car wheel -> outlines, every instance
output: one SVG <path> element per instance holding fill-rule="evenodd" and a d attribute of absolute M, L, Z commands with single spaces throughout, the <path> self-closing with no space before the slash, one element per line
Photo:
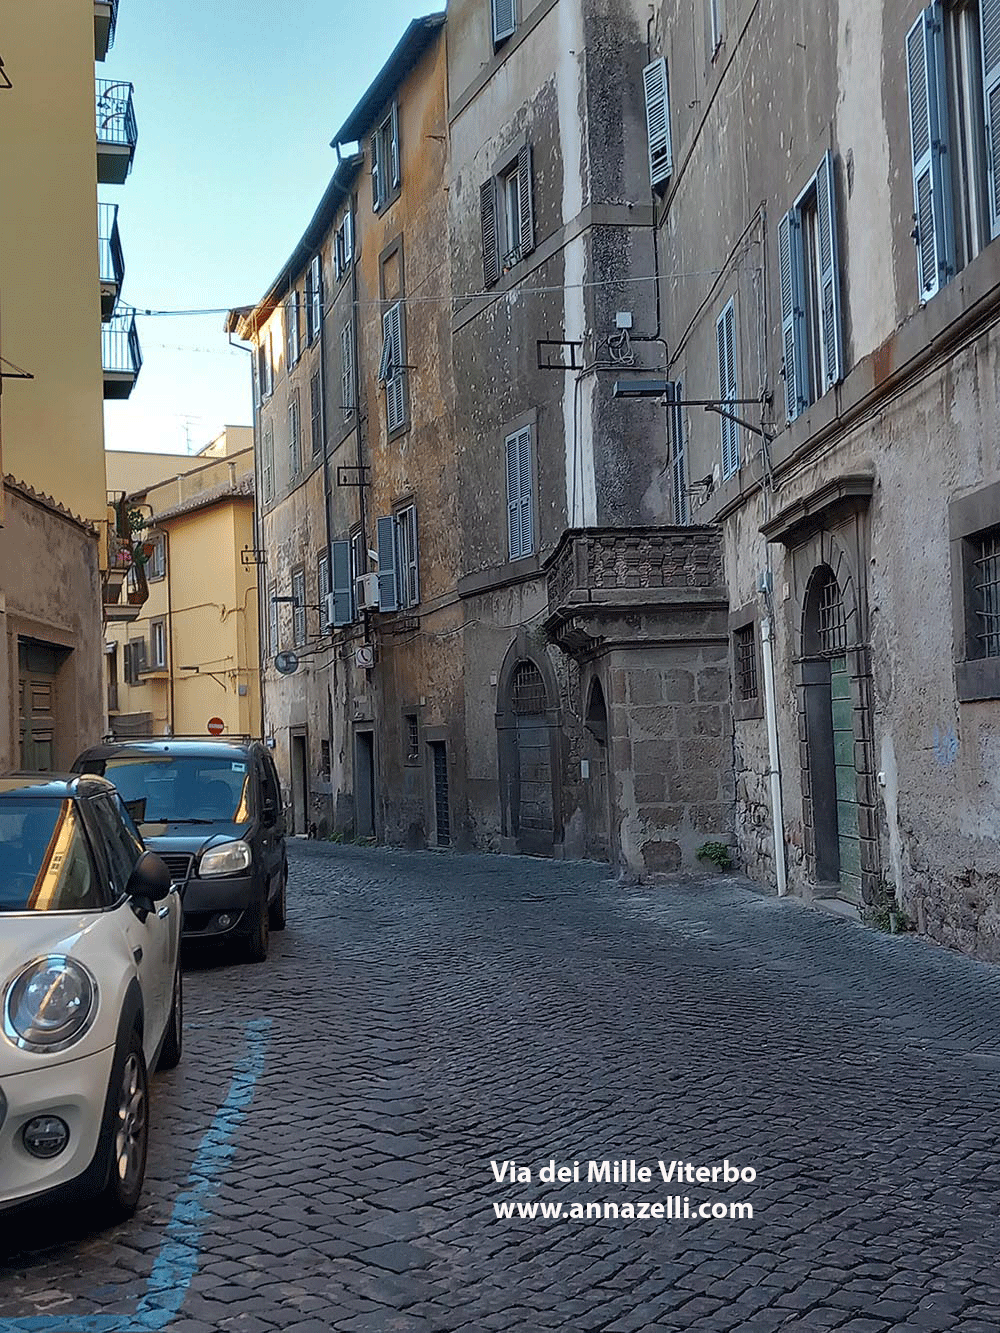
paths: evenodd
<path fill-rule="evenodd" d="M 269 908 L 269 925 L 271 930 L 280 931 L 285 929 L 286 923 L 286 895 L 288 875 L 287 864 L 282 869 L 280 888 Z"/>
<path fill-rule="evenodd" d="M 170 1017 L 156 1069 L 161 1071 L 175 1068 L 180 1062 L 182 1051 L 183 1025 L 183 988 L 181 967 L 178 961 L 174 977 Z"/>
<path fill-rule="evenodd" d="M 269 914 L 266 899 L 266 895 L 262 894 L 256 908 L 246 943 L 246 957 L 248 961 L 256 963 L 265 961 L 268 955 L 269 947 Z"/>
<path fill-rule="evenodd" d="M 116 1060 L 112 1078 L 110 1107 L 111 1115 L 108 1127 L 110 1168 L 109 1176 L 101 1201 L 101 1210 L 108 1221 L 117 1222 L 131 1217 L 136 1210 L 144 1179 L 148 1141 L 148 1077 L 139 1030 L 133 1029 L 122 1059 Z"/>

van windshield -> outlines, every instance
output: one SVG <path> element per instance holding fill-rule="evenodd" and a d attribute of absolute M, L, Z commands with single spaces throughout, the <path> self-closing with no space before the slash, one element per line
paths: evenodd
<path fill-rule="evenodd" d="M 129 812 L 137 823 L 247 823 L 251 817 L 251 790 L 249 765 L 246 761 L 193 756 L 116 756 L 107 760 L 104 776 L 116 786 Z"/>
<path fill-rule="evenodd" d="M 93 910 L 105 905 L 106 895 L 96 876 L 75 804 L 69 800 L 33 798 L 29 799 L 0 798 L 0 912 Z"/>

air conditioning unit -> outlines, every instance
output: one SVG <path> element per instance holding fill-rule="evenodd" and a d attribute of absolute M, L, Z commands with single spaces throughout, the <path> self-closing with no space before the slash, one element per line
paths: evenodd
<path fill-rule="evenodd" d="M 355 600 L 359 610 L 377 610 L 379 606 L 379 577 L 377 573 L 368 573 L 355 578 Z"/>

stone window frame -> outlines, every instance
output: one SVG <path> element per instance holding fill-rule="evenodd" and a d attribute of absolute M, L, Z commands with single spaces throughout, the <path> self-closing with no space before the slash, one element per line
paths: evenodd
<path fill-rule="evenodd" d="M 760 612 L 755 603 L 749 603 L 729 614 L 731 669 L 733 685 L 732 693 L 733 721 L 743 721 L 763 718 L 764 714 L 762 665 L 761 658 Z M 753 626 L 758 688 L 757 697 L 750 699 L 741 699 L 738 687 L 737 632 L 748 627 Z"/>
<path fill-rule="evenodd" d="M 973 638 L 972 571 L 973 541 L 995 529 L 1000 531 L 1000 480 L 949 502 L 949 534 L 950 540 L 954 661 L 957 698 L 960 703 L 1000 699 L 1000 657 L 983 657 L 970 655 L 970 644 Z"/>

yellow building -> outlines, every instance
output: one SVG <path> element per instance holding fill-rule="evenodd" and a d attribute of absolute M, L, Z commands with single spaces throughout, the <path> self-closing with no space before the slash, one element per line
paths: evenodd
<path fill-rule="evenodd" d="M 141 364 L 133 314 L 118 303 L 125 268 L 114 203 L 98 204 L 98 184 L 121 185 L 128 171 L 137 139 L 130 84 L 95 76 L 95 59 L 103 62 L 114 34 L 119 0 L 70 0 L 56 4 L 5 6 L 2 55 L 8 86 L 0 96 L 0 388 L 0 769 L 64 767 L 105 728 L 101 678 L 102 603 L 117 600 L 121 572 L 109 573 L 114 542 L 108 516 L 103 440 L 103 399 L 128 396 Z"/>
<path fill-rule="evenodd" d="M 140 464 L 140 454 L 109 452 L 106 458 L 110 493 L 124 495 L 121 511 L 132 518 L 133 544 L 143 573 L 131 578 L 149 592 L 133 621 L 109 624 L 106 644 L 109 724 L 115 736 L 210 735 L 215 718 L 221 721 L 224 735 L 260 734 L 257 554 L 254 539 L 254 474 L 253 433 L 251 427 L 228 427 L 195 457 L 147 454 L 149 482 L 126 489 Z"/>

